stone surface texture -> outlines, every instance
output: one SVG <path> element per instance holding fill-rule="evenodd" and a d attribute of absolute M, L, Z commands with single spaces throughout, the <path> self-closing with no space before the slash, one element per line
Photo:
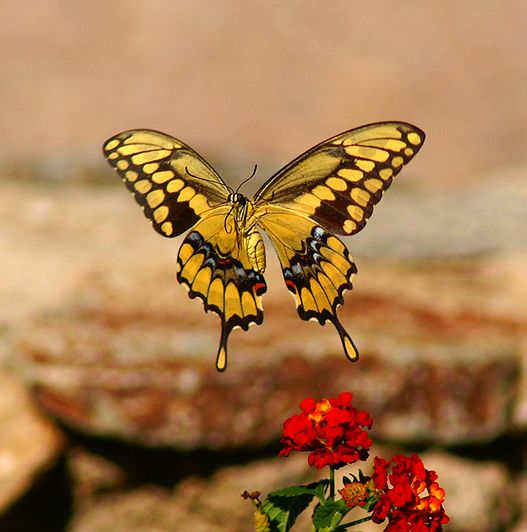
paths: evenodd
<path fill-rule="evenodd" d="M 65 441 L 59 430 L 41 414 L 31 400 L 27 390 L 20 382 L 4 371 L 0 371 L 0 425 L 2 429 L 0 433 L 0 512 L 5 511 L 22 495 L 26 492 L 39 477 L 53 467 L 64 448 Z"/>
<path fill-rule="evenodd" d="M 25 377 L 41 407 L 64 422 L 86 432 L 122 438 L 148 445 L 168 445 L 178 449 L 259 446 L 275 441 L 279 430 L 275 420 L 285 417 L 305 395 L 331 395 L 351 388 L 363 407 L 373 412 L 378 437 L 410 442 L 464 443 L 490 440 L 524 425 L 525 349 L 527 342 L 527 284 L 524 279 L 527 253 L 515 251 L 515 242 L 498 254 L 487 256 L 440 257 L 416 258 L 381 257 L 376 244 L 350 245 L 360 267 L 354 286 L 339 314 L 362 352 L 360 363 L 350 365 L 342 354 L 338 336 L 330 323 L 324 327 L 299 320 L 270 248 L 267 278 L 270 292 L 264 297 L 265 324 L 231 335 L 229 369 L 219 376 L 213 366 L 220 331 L 217 316 L 204 314 L 201 302 L 189 300 L 184 289 L 176 284 L 174 259 L 178 242 L 166 241 L 153 234 L 138 213 L 121 204 L 121 188 L 100 188 L 88 191 L 79 186 L 64 190 L 59 197 L 47 191 L 25 197 L 23 212 L 36 213 L 33 218 L 21 218 L 4 230 L 3 246 L 11 251 L 6 261 L 7 297 L 12 302 L 6 356 L 7 363 Z M 24 242 L 24 235 L 48 234 L 39 240 L 40 258 L 28 270 L 17 267 L 35 252 L 32 238 Z M 420 251 L 421 224 L 410 224 L 412 231 L 405 235 L 406 245 Z M 401 211 L 408 211 L 420 195 L 408 194 Z M 7 184 L 4 194 L 22 196 L 14 184 Z M 138 227 L 131 241 L 129 227 L 132 219 Z M 15 206 L 4 207 L 16 219 Z M 517 218 L 518 232 L 524 221 Z M 59 249 L 70 249 L 66 256 Z"/>

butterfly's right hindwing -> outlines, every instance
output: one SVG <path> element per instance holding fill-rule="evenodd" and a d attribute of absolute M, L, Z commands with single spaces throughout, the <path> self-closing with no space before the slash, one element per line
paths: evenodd
<path fill-rule="evenodd" d="M 178 281 L 188 289 L 191 298 L 198 298 L 202 300 L 206 311 L 212 311 L 220 316 L 222 324 L 221 338 L 217 359 L 217 367 L 221 372 L 226 368 L 227 358 L 227 342 L 230 332 L 235 328 L 246 330 L 252 324 L 261 324 L 263 320 L 262 297 L 266 290 L 266 284 L 262 273 L 256 270 L 254 262 L 249 258 L 247 246 L 239 246 L 237 235 L 230 224 L 228 207 L 219 207 L 195 226 L 186 237 L 181 246 L 178 256 Z"/>
<path fill-rule="evenodd" d="M 167 135 L 151 130 L 128 130 L 105 141 L 103 149 L 106 159 L 122 178 L 126 186 L 130 190 L 157 232 L 166 237 L 177 236 L 194 225 L 213 208 L 226 203 L 229 191 L 219 176 L 203 158 L 184 143 Z"/>

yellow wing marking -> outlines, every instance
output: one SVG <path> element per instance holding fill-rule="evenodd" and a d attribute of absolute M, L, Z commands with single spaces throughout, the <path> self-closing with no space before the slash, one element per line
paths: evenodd
<path fill-rule="evenodd" d="M 169 208 L 165 206 L 161 206 L 154 210 L 154 219 L 158 224 L 163 222 L 167 217 L 169 213 Z"/>
<path fill-rule="evenodd" d="M 162 233 L 168 237 L 170 237 L 173 235 L 174 231 L 172 222 L 165 222 L 161 225 L 161 229 Z"/>
<path fill-rule="evenodd" d="M 157 189 L 147 194 L 146 199 L 149 206 L 153 209 L 157 207 L 164 201 L 166 196 L 164 191 L 160 189 Z"/>

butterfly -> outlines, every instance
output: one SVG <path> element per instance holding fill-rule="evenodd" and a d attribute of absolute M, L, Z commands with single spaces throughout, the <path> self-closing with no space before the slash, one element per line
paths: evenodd
<path fill-rule="evenodd" d="M 317 320 L 321 325 L 330 320 L 340 336 L 345 355 L 352 361 L 358 359 L 358 350 L 337 317 L 337 307 L 343 304 L 344 291 L 352 288 L 352 279 L 357 270 L 345 245 L 336 235 L 353 235 L 362 229 L 382 195 L 405 164 L 413 158 L 424 142 L 425 134 L 418 128 L 405 122 L 381 122 L 345 131 L 311 148 L 281 169 L 263 184 L 251 200 L 228 186 L 206 160 L 182 141 L 157 131 L 145 129 L 127 130 L 112 137 L 103 144 L 104 155 L 132 193 L 156 231 L 165 237 L 175 237 L 190 229 L 180 246 L 177 262 L 177 280 L 188 289 L 189 297 L 203 300 L 205 311 L 214 311 L 221 318 L 221 335 L 216 362 L 217 370 L 224 371 L 227 365 L 227 343 L 231 330 L 263 323 L 262 297 L 267 287 L 263 274 L 266 266 L 265 248 L 260 229 L 267 234 L 278 255 L 286 286 L 293 296 L 299 316 L 304 320 Z"/>

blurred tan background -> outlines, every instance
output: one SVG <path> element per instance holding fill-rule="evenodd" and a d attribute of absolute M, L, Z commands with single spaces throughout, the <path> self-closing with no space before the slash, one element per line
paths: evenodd
<path fill-rule="evenodd" d="M 251 531 L 251 508 L 238 497 L 244 489 L 265 491 L 306 480 L 304 459 L 273 460 L 281 424 L 303 397 L 331 395 L 351 388 L 359 407 L 372 411 L 375 433 L 388 456 L 396 449 L 420 451 L 447 490 L 452 531 L 525 531 L 527 498 L 526 454 L 527 398 L 527 208 L 527 2 L 311 1 L 45 1 L 0 1 L 0 191 L 4 201 L 0 203 L 0 346 L 2 358 L 0 413 L 0 529 L 67 531 Z M 265 324 L 246 333 L 234 332 L 230 341 L 230 366 L 225 374 L 216 374 L 213 366 L 219 335 L 218 317 L 209 315 L 174 282 L 176 242 L 156 236 L 115 174 L 103 161 L 100 145 L 111 135 L 128 128 L 153 128 L 183 139 L 213 164 L 232 187 L 248 176 L 258 162 L 258 175 L 242 189 L 249 194 L 270 174 L 319 141 L 350 128 L 385 119 L 413 122 L 428 134 L 423 149 L 395 181 L 362 233 L 347 241 L 360 270 L 340 315 L 363 354 L 356 366 L 345 361 L 334 329 L 299 321 L 270 249 Z"/>
<path fill-rule="evenodd" d="M 409 170 L 432 183 L 445 180 L 459 182 L 524 162 L 527 68 L 524 27 L 527 14 L 525 2 L 511 1 L 499 6 L 492 2 L 352 2 L 339 0 L 322 5 L 318 2 L 244 2 L 156 1 L 147 5 L 133 0 L 110 2 L 2 2 L 0 114 L 4 133 L 3 156 L 74 154 L 96 157 L 102 140 L 120 130 L 135 127 L 155 128 L 181 137 L 200 150 L 231 161 L 263 159 L 282 164 L 311 145 L 344 129 L 380 120 L 399 119 L 416 123 L 428 133 L 427 146 Z"/>

